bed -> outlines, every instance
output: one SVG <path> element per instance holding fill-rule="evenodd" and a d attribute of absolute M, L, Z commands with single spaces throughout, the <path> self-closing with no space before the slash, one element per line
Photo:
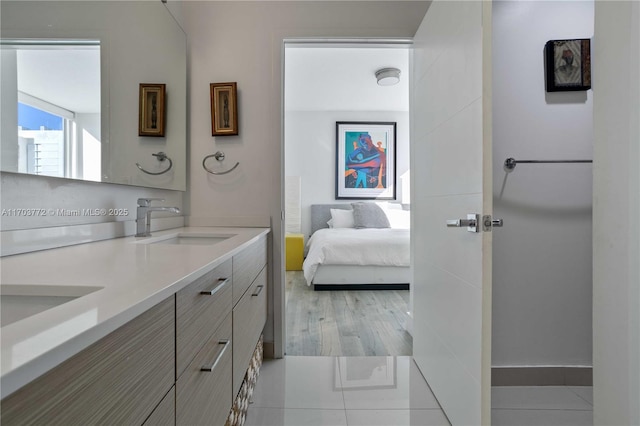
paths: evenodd
<path fill-rule="evenodd" d="M 313 285 L 314 290 L 391 289 L 408 289 L 411 278 L 408 220 L 400 221 L 407 226 L 390 223 L 395 227 L 381 228 L 356 228 L 346 225 L 332 228 L 327 223 L 332 220 L 332 208 L 336 215 L 342 211 L 347 215 L 353 210 L 351 204 L 311 204 L 311 237 L 307 244 L 307 252 L 303 265 L 304 274 L 308 285 Z M 389 217 L 402 214 L 407 219 L 409 212 L 391 213 L 385 207 L 385 212 Z"/>

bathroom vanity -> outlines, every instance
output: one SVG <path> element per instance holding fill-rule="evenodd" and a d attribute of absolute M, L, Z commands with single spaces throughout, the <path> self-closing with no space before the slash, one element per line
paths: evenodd
<path fill-rule="evenodd" d="M 26 307 L 31 303 L 42 304 L 38 297 L 63 297 L 64 303 L 18 319 L 6 318 L 2 328 L 2 383 L 1 420 L 3 425 L 46 424 L 73 424 L 224 425 L 237 395 L 247 378 L 247 370 L 261 338 L 267 315 L 267 228 L 182 228 L 154 233 L 150 238 L 128 237 L 1 258 L 3 295 L 22 297 Z"/>

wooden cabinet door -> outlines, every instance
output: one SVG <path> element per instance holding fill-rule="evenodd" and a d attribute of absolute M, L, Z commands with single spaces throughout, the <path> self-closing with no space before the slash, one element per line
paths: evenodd
<path fill-rule="evenodd" d="M 142 426 L 175 426 L 176 413 L 175 412 L 175 387 L 172 387 L 170 391 L 158 405 Z"/>
<path fill-rule="evenodd" d="M 142 424 L 174 384 L 175 334 L 175 300 L 172 296 L 64 362 L 60 365 L 2 400 L 1 409 L 1 425 L 86 425 L 100 424 L 119 425 Z"/>
<path fill-rule="evenodd" d="M 232 403 L 231 374 L 232 368 L 232 342 L 231 315 L 227 315 L 224 322 L 203 347 L 176 382 L 176 425 L 224 425 L 230 410 Z"/>
<path fill-rule="evenodd" d="M 265 266 L 255 280 L 249 289 L 235 307 L 233 311 L 233 395 L 235 396 L 240 388 L 242 382 L 257 343 L 264 327 L 267 316 L 267 267 Z"/>
<path fill-rule="evenodd" d="M 209 339 L 213 333 L 222 323 L 231 311 L 232 295 L 232 261 L 230 259 L 176 293 L 176 372 L 178 378 L 200 350 Z"/>

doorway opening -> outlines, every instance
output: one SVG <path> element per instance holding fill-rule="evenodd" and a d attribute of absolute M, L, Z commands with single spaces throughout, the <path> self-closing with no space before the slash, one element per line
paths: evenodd
<path fill-rule="evenodd" d="M 316 356 L 379 356 L 412 355 L 409 232 L 410 215 L 409 172 L 409 80 L 410 41 L 356 42 L 347 43 L 327 42 L 286 42 L 284 52 L 285 251 L 286 267 L 285 302 L 285 354 Z M 406 234 L 406 261 L 388 260 L 389 256 L 399 257 L 401 250 L 390 245 L 382 266 L 370 260 L 366 251 L 351 245 L 355 240 L 346 234 L 364 235 L 369 230 L 355 229 L 353 203 L 366 203 L 365 207 L 382 213 L 389 222 L 384 230 Z M 369 146 L 379 162 L 366 169 L 343 170 L 339 152 L 358 148 L 357 143 L 348 140 L 346 129 L 341 141 L 339 124 L 356 124 L 358 135 L 369 132 L 372 142 Z M 322 249 L 309 250 L 309 240 L 318 241 L 321 234 L 315 231 L 327 229 L 348 239 L 344 248 L 350 255 L 335 254 L 343 261 L 341 265 L 329 265 L 333 262 Z M 378 84 L 375 71 L 393 67 L 400 71 L 400 80 L 396 85 L 386 86 Z M 361 176 L 358 191 L 383 187 L 388 189 L 387 193 L 342 196 L 340 190 L 355 183 L 358 172 Z M 354 181 L 341 186 L 347 179 L 351 171 Z M 321 285 L 333 285 L 327 290 L 319 291 Z"/>

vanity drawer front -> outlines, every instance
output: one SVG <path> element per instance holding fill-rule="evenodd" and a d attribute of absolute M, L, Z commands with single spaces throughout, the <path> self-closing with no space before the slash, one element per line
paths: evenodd
<path fill-rule="evenodd" d="M 175 426 L 175 385 L 158 405 L 142 426 Z"/>
<path fill-rule="evenodd" d="M 229 259 L 176 294 L 176 377 L 180 376 L 184 370 L 216 329 L 220 326 L 231 311 L 232 295 L 232 261 Z"/>
<path fill-rule="evenodd" d="M 176 425 L 224 425 L 232 405 L 231 381 L 232 375 L 232 329 L 231 314 L 228 314 L 223 323 L 189 365 L 184 373 L 176 383 Z M 212 369 L 210 371 L 203 371 L 203 367 Z"/>
<path fill-rule="evenodd" d="M 174 384 L 175 318 L 174 298 L 170 297 L 64 362 L 57 367 L 2 400 L 1 411 L 2 426 L 35 424 L 48 425 L 142 424 Z"/>
<path fill-rule="evenodd" d="M 235 306 L 267 262 L 267 238 L 265 234 L 256 242 L 238 254 L 233 257 L 233 275 L 234 279 L 233 288 L 233 305 Z"/>
<path fill-rule="evenodd" d="M 233 310 L 233 395 L 236 395 L 242 382 L 257 343 L 265 325 L 267 316 L 267 267 L 265 266 L 243 297 Z"/>

